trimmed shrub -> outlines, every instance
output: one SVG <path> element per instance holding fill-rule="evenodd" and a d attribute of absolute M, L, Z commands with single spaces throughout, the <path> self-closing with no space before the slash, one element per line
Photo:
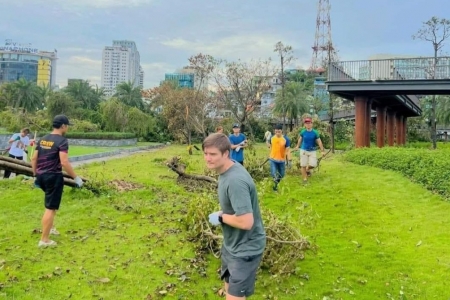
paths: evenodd
<path fill-rule="evenodd" d="M 434 150 L 407 148 L 362 148 L 352 150 L 343 155 L 346 160 L 353 163 L 397 171 L 404 175 L 413 181 L 422 185 L 428 189 L 438 193 L 446 198 L 450 198 L 450 150 Z"/>
<path fill-rule="evenodd" d="M 127 139 L 136 138 L 136 135 L 133 133 L 111 132 L 68 132 L 65 136 L 70 139 L 93 139 L 104 140 L 111 139 L 109 140 Z"/>

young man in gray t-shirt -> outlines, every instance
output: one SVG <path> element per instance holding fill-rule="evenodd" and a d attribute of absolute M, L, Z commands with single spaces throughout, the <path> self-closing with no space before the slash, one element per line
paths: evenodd
<path fill-rule="evenodd" d="M 225 281 L 226 300 L 243 299 L 253 294 L 257 270 L 259 266 L 266 243 L 266 236 L 262 221 L 255 183 L 250 175 L 242 165 L 230 159 L 231 144 L 227 136 L 223 134 L 217 133 L 209 136 L 204 140 L 202 147 L 207 167 L 219 173 L 218 194 L 221 211 L 215 212 L 209 215 L 209 221 L 214 225 L 221 224 L 223 232 L 221 279 Z"/>

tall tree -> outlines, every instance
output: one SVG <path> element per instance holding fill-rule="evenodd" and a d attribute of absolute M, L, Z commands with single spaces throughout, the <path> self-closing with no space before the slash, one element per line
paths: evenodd
<path fill-rule="evenodd" d="M 243 62 L 239 60 L 235 62 L 229 62 L 225 60 L 214 60 L 214 69 L 211 76 L 212 81 L 216 88 L 217 100 L 225 105 L 231 112 L 237 121 L 241 123 L 241 130 L 245 131 L 245 125 L 249 127 L 250 134 L 253 138 L 253 131 L 251 125 L 248 121 L 249 117 L 260 104 L 262 95 L 270 88 L 271 81 L 278 71 L 270 59 L 265 61 L 259 60 L 252 60 L 249 62 Z"/>
<path fill-rule="evenodd" d="M 294 123 L 298 126 L 298 117 L 305 113 L 309 112 L 309 103 L 307 99 L 308 91 L 304 91 L 302 84 L 297 82 L 287 82 L 284 93 L 283 94 L 282 90 L 277 91 L 274 109 L 274 111 L 285 118 L 287 117 L 289 122 L 290 127 L 290 131 L 292 131 Z"/>
<path fill-rule="evenodd" d="M 105 101 L 100 104 L 100 110 L 103 116 L 104 126 L 107 131 L 115 131 L 124 132 L 128 124 L 128 119 L 127 115 L 129 107 L 128 107 L 116 98 L 110 98 L 109 100 Z"/>
<path fill-rule="evenodd" d="M 41 108 L 43 104 L 40 95 L 38 86 L 34 82 L 28 81 L 23 78 L 21 78 L 12 84 L 13 97 L 12 102 L 10 105 L 15 108 L 21 108 L 25 112 L 33 112 Z"/>
<path fill-rule="evenodd" d="M 50 95 L 47 100 L 46 105 L 47 111 L 50 117 L 51 118 L 52 118 L 56 115 L 60 114 L 64 114 L 70 116 L 71 116 L 74 111 L 75 107 L 74 101 L 72 97 L 69 95 L 63 92 L 55 92 Z"/>
<path fill-rule="evenodd" d="M 431 43 L 433 47 L 434 53 L 433 65 L 432 67 L 431 78 L 434 79 L 436 78 L 436 74 L 438 61 L 438 53 L 443 47 L 445 42 L 450 36 L 450 20 L 444 19 L 445 18 L 440 19 L 436 17 L 432 17 L 431 19 L 426 22 L 424 22 L 422 27 L 414 36 L 413 34 L 413 39 L 418 39 L 426 41 Z M 431 102 L 431 115 L 430 113 L 431 121 L 431 126 L 430 130 L 432 142 L 433 149 L 436 149 L 437 145 L 436 126 L 436 95 L 433 95 Z"/>
<path fill-rule="evenodd" d="M 94 96 L 92 88 L 88 80 L 82 80 L 80 81 L 76 81 L 68 85 L 64 90 L 68 94 L 79 104 L 82 108 L 91 110 L 96 109 L 99 103 L 99 99 Z"/>
<path fill-rule="evenodd" d="M 142 98 L 141 91 L 140 87 L 135 87 L 133 83 L 129 81 L 127 82 L 123 82 L 117 85 L 116 88 L 116 92 L 114 96 L 115 97 L 120 101 L 126 105 L 131 107 L 135 107 L 141 110 L 144 110 L 144 104 Z"/>
<path fill-rule="evenodd" d="M 285 103 L 284 99 L 285 95 L 285 78 L 286 80 L 285 71 L 285 66 L 290 64 L 294 59 L 293 54 L 292 56 L 293 51 L 291 46 L 285 45 L 280 41 L 275 45 L 274 52 L 276 52 L 280 58 L 280 66 L 281 70 L 280 74 L 281 84 L 281 99 L 282 97 L 281 103 Z M 283 125 L 285 131 L 286 129 L 286 125 L 287 107 L 286 107 L 283 114 Z M 292 129 L 292 124 L 291 126 L 291 131 Z"/>
<path fill-rule="evenodd" d="M 195 130 L 205 138 L 207 134 L 207 114 L 209 109 L 214 106 L 212 94 L 208 88 L 209 81 L 213 70 L 214 70 L 214 60 L 212 56 L 200 53 L 189 58 L 190 68 L 194 69 L 195 86 L 194 84 L 195 93 L 193 103 L 191 103 L 191 107 L 194 111 L 194 113 L 189 113 L 189 117 Z"/>

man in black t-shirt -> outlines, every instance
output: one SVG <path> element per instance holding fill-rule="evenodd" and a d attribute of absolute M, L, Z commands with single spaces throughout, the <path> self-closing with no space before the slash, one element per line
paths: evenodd
<path fill-rule="evenodd" d="M 67 117 L 63 115 L 56 115 L 53 121 L 53 131 L 49 134 L 43 137 L 37 142 L 32 161 L 32 166 L 33 172 L 36 177 L 35 185 L 40 187 L 45 193 L 45 212 L 42 219 L 42 234 L 41 239 L 38 244 L 38 247 L 56 246 L 56 242 L 49 239 L 50 232 L 57 233 L 55 229 L 52 229 L 55 215 L 60 206 L 64 185 L 64 178 L 62 172 L 62 167 L 74 179 L 79 188 L 83 185 L 82 179 L 76 175 L 68 159 L 68 150 L 69 148 L 68 141 L 64 136 L 68 129 L 68 126 L 71 125 Z"/>

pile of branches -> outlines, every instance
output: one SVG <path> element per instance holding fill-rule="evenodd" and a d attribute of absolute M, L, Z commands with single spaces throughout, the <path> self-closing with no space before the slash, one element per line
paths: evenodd
<path fill-rule="evenodd" d="M 267 237 L 266 247 L 262 258 L 261 268 L 266 269 L 272 274 L 291 274 L 295 272 L 298 262 L 304 259 L 305 255 L 305 251 L 315 249 L 308 240 L 296 229 L 297 225 L 287 220 L 280 220 L 275 214 L 268 211 L 262 211 L 263 224 L 264 224 Z M 200 253 L 207 254 L 212 253 L 217 259 L 219 256 L 223 238 L 220 226 L 211 226 L 208 220 L 209 213 L 218 210 L 218 202 L 214 195 L 210 194 L 203 194 L 190 202 L 186 216 L 184 220 L 190 241 L 196 244 Z"/>
<path fill-rule="evenodd" d="M 188 191 L 205 190 L 216 190 L 218 181 L 215 177 L 209 176 L 211 174 L 206 175 L 202 175 L 190 174 L 186 172 L 187 165 L 182 160 L 181 156 L 176 156 L 169 159 L 166 163 L 167 167 L 173 171 L 178 174 L 177 182 L 185 187 Z"/>
<path fill-rule="evenodd" d="M 31 164 L 22 160 L 19 160 L 4 156 L 0 156 L 0 170 L 6 170 L 10 171 L 14 173 L 32 177 L 34 176 Z M 77 187 L 77 185 L 70 175 L 63 171 L 64 181 L 64 185 L 72 187 Z M 87 183 L 87 179 L 82 178 L 83 182 Z"/>

